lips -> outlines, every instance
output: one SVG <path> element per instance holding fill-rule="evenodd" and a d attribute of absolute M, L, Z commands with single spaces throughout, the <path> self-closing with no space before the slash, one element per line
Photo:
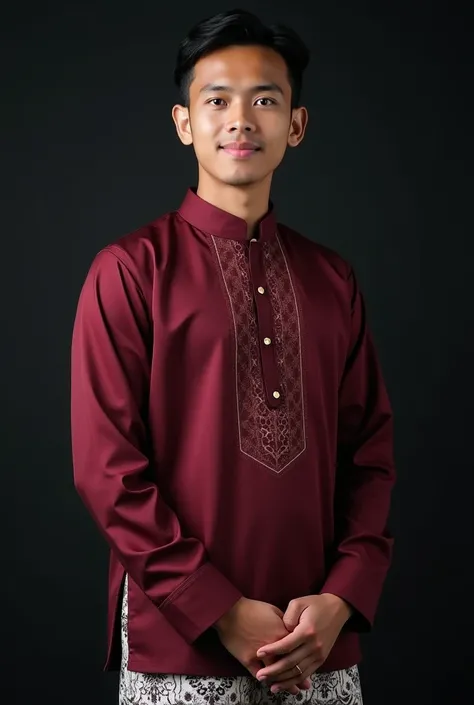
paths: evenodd
<path fill-rule="evenodd" d="M 233 157 L 241 159 L 250 157 L 261 149 L 259 146 L 254 143 L 248 142 L 231 142 L 223 145 L 222 144 L 220 148 Z"/>
<path fill-rule="evenodd" d="M 240 150 L 247 151 L 256 151 L 261 148 L 256 144 L 251 142 L 230 142 L 220 146 L 224 149 L 236 151 Z"/>

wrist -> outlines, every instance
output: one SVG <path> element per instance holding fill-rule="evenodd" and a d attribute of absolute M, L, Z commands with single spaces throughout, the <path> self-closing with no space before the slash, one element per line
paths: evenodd
<path fill-rule="evenodd" d="M 219 632 L 225 631 L 229 626 L 231 624 L 235 621 L 236 617 L 246 598 L 241 597 L 227 612 L 218 619 L 213 626 Z"/>
<path fill-rule="evenodd" d="M 321 593 L 334 607 L 335 611 L 344 623 L 347 622 L 353 613 L 353 609 L 351 605 L 342 598 L 332 593 Z"/>

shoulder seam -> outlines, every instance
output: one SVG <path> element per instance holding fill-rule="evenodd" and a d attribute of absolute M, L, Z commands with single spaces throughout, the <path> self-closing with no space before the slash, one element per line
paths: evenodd
<path fill-rule="evenodd" d="M 131 266 L 132 261 L 128 254 L 120 245 L 114 243 L 105 246 L 98 254 L 99 255 L 103 252 L 108 252 L 118 261 L 124 266 L 135 284 L 144 302 L 148 303 L 142 285 L 133 272 Z"/>

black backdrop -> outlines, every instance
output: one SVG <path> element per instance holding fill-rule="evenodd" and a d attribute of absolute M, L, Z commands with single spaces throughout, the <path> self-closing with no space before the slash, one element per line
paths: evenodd
<path fill-rule="evenodd" d="M 473 555 L 472 484 L 473 301 L 471 281 L 473 247 L 468 222 L 472 205 L 471 159 L 466 156 L 472 128 L 469 117 L 472 70 L 467 12 L 458 4 L 445 4 L 444 11 L 427 2 L 257 2 L 244 4 L 270 22 L 277 19 L 293 24 L 314 51 L 303 94 L 311 116 L 305 144 L 290 153 L 275 180 L 273 194 L 280 219 L 341 253 L 354 264 L 366 296 L 369 313 L 396 416 L 396 453 L 399 477 L 393 503 L 392 524 L 396 539 L 395 557 L 372 636 L 364 639 L 363 679 L 366 705 L 452 705 L 473 701 L 472 578 L 468 568 Z M 177 206 L 196 173 L 193 153 L 179 144 L 169 115 L 175 96 L 171 77 L 177 44 L 192 22 L 222 9 L 222 3 L 205 0 L 192 6 L 146 1 L 89 4 L 64 0 L 2 9 L 2 118 L 4 175 L 1 255 L 2 409 L 2 516 L 4 520 L 2 563 L 2 705 L 111 705 L 116 702 L 117 676 L 101 672 L 105 651 L 107 549 L 73 489 L 69 431 L 69 345 L 77 296 L 93 256 L 105 243 Z"/>

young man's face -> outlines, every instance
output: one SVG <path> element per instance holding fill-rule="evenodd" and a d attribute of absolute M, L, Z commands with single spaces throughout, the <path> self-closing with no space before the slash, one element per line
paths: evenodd
<path fill-rule="evenodd" d="M 230 185 L 247 186 L 268 179 L 281 161 L 288 145 L 296 146 L 303 137 L 306 121 L 306 112 L 304 108 L 291 110 L 291 90 L 286 63 L 278 53 L 268 48 L 256 46 L 233 46 L 215 52 L 197 62 L 190 88 L 190 109 L 175 108 L 173 114 L 180 138 L 186 144 L 193 144 L 199 165 L 201 179 L 203 172 L 214 180 Z"/>

